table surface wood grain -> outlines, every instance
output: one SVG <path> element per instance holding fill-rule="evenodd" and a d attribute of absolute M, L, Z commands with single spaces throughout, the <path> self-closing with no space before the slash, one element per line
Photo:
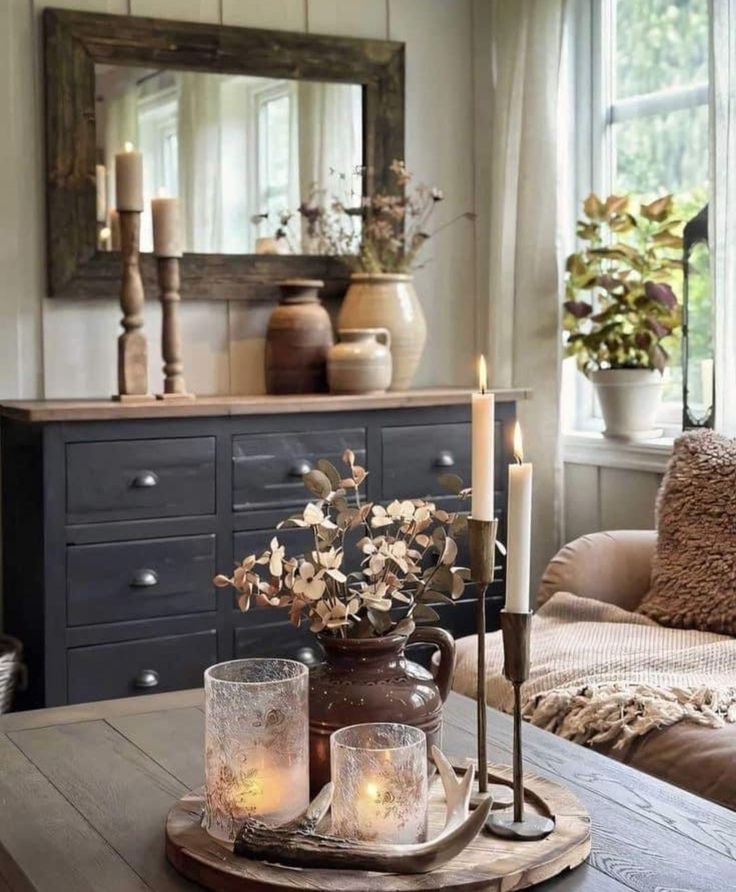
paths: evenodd
<path fill-rule="evenodd" d="M 125 890 L 195 890 L 200 888 L 177 875 L 164 856 L 164 822 L 170 807 L 186 791 L 203 783 L 203 692 L 199 690 L 10 714 L 0 718 L 0 892 L 121 892 Z M 588 861 L 572 872 L 536 887 L 547 892 L 733 892 L 736 888 L 736 814 L 534 727 L 525 726 L 525 755 L 529 769 L 568 786 L 586 806 L 592 818 L 593 849 Z M 475 703 L 454 693 L 446 703 L 443 748 L 450 755 L 460 757 L 474 754 Z M 489 709 L 489 758 L 504 763 L 510 761 L 511 718 Z"/>

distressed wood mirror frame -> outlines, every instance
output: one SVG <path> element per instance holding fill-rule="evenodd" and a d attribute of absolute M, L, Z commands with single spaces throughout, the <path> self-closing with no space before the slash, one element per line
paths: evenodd
<path fill-rule="evenodd" d="M 95 135 L 95 63 L 134 65 L 282 78 L 317 80 L 362 84 L 363 92 L 363 126 L 364 194 L 388 187 L 388 168 L 392 159 L 404 157 L 404 45 L 396 42 L 348 38 L 48 9 L 44 13 L 48 277 L 50 294 L 55 297 L 80 298 L 119 297 L 120 253 L 96 250 Z M 183 299 L 270 300 L 276 297 L 276 281 L 295 276 L 325 279 L 327 296 L 342 294 L 349 278 L 346 264 L 337 257 L 203 254 L 186 253 L 181 262 Z M 156 294 L 154 258 L 148 253 L 141 256 L 144 282 L 149 294 Z"/>

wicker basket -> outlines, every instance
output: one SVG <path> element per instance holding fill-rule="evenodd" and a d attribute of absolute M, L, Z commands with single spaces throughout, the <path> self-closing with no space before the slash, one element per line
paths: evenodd
<path fill-rule="evenodd" d="M 0 635 L 0 713 L 7 713 L 11 707 L 14 691 L 17 684 L 24 674 L 24 667 L 22 663 L 22 654 L 23 648 L 21 642 L 15 638 L 5 635 Z"/>

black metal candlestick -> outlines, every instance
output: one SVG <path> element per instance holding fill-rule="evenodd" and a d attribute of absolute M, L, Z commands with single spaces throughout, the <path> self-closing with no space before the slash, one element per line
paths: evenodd
<path fill-rule="evenodd" d="M 490 816 L 486 826 L 490 832 L 500 837 L 521 840 L 539 840 L 550 834 L 554 828 L 554 821 L 547 817 L 524 810 L 521 687 L 528 678 L 530 663 L 530 639 L 532 612 L 515 613 L 504 610 L 500 613 L 504 650 L 504 676 L 513 684 L 514 702 L 513 725 L 513 809 Z"/>
<path fill-rule="evenodd" d="M 493 798 L 494 807 L 501 808 L 511 805 L 511 791 L 507 786 L 488 783 L 487 753 L 487 693 L 485 647 L 486 621 L 486 597 L 488 589 L 494 578 L 497 520 L 487 521 L 470 517 L 468 521 L 471 577 L 477 588 L 476 624 L 477 640 L 477 738 L 478 788 L 471 798 L 471 807 L 475 807 L 490 794 Z"/>

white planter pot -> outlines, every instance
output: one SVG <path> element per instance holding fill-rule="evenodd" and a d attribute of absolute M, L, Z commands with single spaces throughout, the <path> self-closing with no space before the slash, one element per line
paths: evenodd
<path fill-rule="evenodd" d="M 647 369 L 607 369 L 593 372 L 590 377 L 594 385 L 605 423 L 604 436 L 615 439 L 630 441 L 652 438 L 661 434 L 655 427 L 656 415 L 662 396 L 662 376 L 658 371 Z"/>

